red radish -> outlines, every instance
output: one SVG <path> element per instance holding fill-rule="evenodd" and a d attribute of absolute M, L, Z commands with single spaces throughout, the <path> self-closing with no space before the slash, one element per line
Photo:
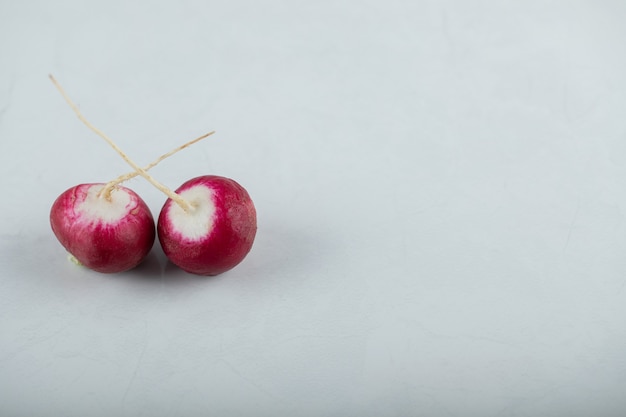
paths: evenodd
<path fill-rule="evenodd" d="M 216 176 L 204 176 L 195 178 L 182 185 L 177 192 L 173 192 L 150 176 L 146 171 L 151 165 L 143 169 L 132 161 L 111 139 L 85 119 L 78 108 L 69 98 L 54 78 L 50 76 L 54 84 L 81 121 L 89 128 L 106 141 L 136 172 L 169 197 L 164 206 L 159 217 L 158 231 L 164 251 L 171 261 L 188 272 L 204 275 L 214 275 L 227 271 L 240 263 L 251 249 L 256 232 L 256 211 L 247 191 L 233 180 Z M 114 180 L 98 193 L 108 197 L 115 182 Z M 128 178 L 132 173 L 119 178 Z"/>
<path fill-rule="evenodd" d="M 107 273 L 118 272 L 133 268 L 143 260 L 153 245 L 155 237 L 155 226 L 153 217 L 144 201 L 130 189 L 118 186 L 120 183 L 137 175 L 142 175 L 156 186 L 167 190 L 145 172 L 173 154 L 209 136 L 215 132 L 210 132 L 163 155 L 143 169 L 134 164 L 105 134 L 88 122 L 55 79 L 50 75 L 51 80 L 82 122 L 111 145 L 135 170 L 106 184 L 82 184 L 69 189 L 59 196 L 52 206 L 50 218 L 53 231 L 61 243 L 78 262 L 94 270 Z"/>
<path fill-rule="evenodd" d="M 155 238 L 155 226 L 152 214 L 143 200 L 132 190 L 119 186 L 107 197 L 101 195 L 101 191 L 105 188 L 105 184 L 81 184 L 67 190 L 59 196 L 53 204 L 50 215 L 52 230 L 60 242 L 71 255 L 84 266 L 102 273 L 112 273 L 126 271 L 136 266 L 146 257 L 153 245 Z"/>
<path fill-rule="evenodd" d="M 118 272 L 133 268 L 143 260 L 153 245 L 155 238 L 155 225 L 152 215 L 144 201 L 130 189 L 119 186 L 120 183 L 136 176 L 137 171 L 121 176 L 106 184 L 83 184 L 70 188 L 57 198 L 52 207 L 50 218 L 53 231 L 58 239 L 76 261 L 94 270 L 107 273 Z M 209 133 L 191 141 L 163 155 L 143 169 L 148 170 L 166 158 L 211 134 Z"/>
<path fill-rule="evenodd" d="M 240 263 L 251 249 L 257 229 L 255 207 L 246 190 L 234 180 L 214 175 L 207 175 L 194 178 L 186 182 L 176 190 L 176 194 L 188 204 L 187 208 L 168 198 L 161 211 L 157 224 L 157 231 L 161 245 L 167 257 L 175 264 L 185 271 L 200 275 L 216 275 L 231 269 Z"/>

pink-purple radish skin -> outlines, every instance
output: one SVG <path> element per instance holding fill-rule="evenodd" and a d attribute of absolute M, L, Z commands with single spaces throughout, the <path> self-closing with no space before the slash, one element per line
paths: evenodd
<path fill-rule="evenodd" d="M 253 244 L 257 228 L 255 207 L 247 191 L 234 180 L 219 176 L 208 175 L 193 178 L 182 185 L 174 192 L 189 205 L 182 206 L 172 199 L 168 199 L 161 210 L 157 224 L 157 233 L 164 252 L 171 262 L 189 273 L 208 276 L 216 275 L 228 271 L 240 263 L 250 251 Z"/>
<path fill-rule="evenodd" d="M 155 239 L 155 225 L 153 217 L 145 202 L 134 192 L 126 187 L 118 186 L 105 196 L 102 192 L 106 184 L 80 184 L 65 191 L 53 203 L 50 214 L 51 227 L 56 237 L 66 250 L 81 264 L 95 271 L 103 273 L 114 273 L 121 272 L 134 268 L 144 260 L 152 247 Z"/>

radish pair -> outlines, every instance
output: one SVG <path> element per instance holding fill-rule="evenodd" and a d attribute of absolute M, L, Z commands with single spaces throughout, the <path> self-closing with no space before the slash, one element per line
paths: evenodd
<path fill-rule="evenodd" d="M 234 180 L 214 175 L 200 176 L 187 181 L 173 192 L 150 176 L 146 171 L 171 154 L 211 134 L 205 135 L 176 149 L 144 168 L 139 167 L 129 158 L 103 133 L 88 122 L 51 75 L 52 80 L 80 120 L 110 144 L 136 171 L 105 184 L 80 184 L 65 191 L 56 199 L 51 208 L 50 219 L 53 232 L 60 242 L 76 261 L 93 270 L 105 273 L 123 272 L 136 266 L 147 256 L 153 245 L 157 233 L 164 252 L 171 262 L 188 272 L 200 275 L 216 275 L 231 269 L 241 262 L 251 249 L 256 233 L 256 213 L 254 205 L 247 191 Z M 160 212 L 155 232 L 154 219 L 148 207 L 138 194 L 118 183 L 137 175 L 142 176 L 166 194 L 168 198 Z"/>

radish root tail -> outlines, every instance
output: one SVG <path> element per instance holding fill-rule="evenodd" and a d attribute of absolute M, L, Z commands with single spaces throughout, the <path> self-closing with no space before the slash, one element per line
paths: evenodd
<path fill-rule="evenodd" d="M 186 212 L 190 211 L 192 209 L 192 205 L 148 174 L 145 169 L 141 168 L 124 153 L 107 135 L 88 121 L 82 114 L 78 108 L 65 92 L 61 86 L 51 74 L 49 77 L 57 89 L 80 120 L 84 124 L 91 130 L 107 142 L 124 160 L 128 164 L 140 175 L 175 202 Z"/>
<path fill-rule="evenodd" d="M 164 154 L 143 168 L 146 172 L 164 160 L 178 152 L 208 137 L 216 132 L 212 131 L 182 145 Z M 116 186 L 139 175 L 138 171 L 134 171 L 122 175 L 107 183 L 103 189 L 100 192 L 98 196 L 103 196 L 109 200 L 112 192 Z"/>

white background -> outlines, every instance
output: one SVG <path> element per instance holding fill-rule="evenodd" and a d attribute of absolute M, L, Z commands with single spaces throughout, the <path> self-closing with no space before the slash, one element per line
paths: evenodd
<path fill-rule="evenodd" d="M 626 411 L 626 6 L 622 1 L 463 1 L 445 0 L 329 1 L 7 1 L 0 6 L 0 416 L 622 416 Z M 153 175 L 172 188 L 197 175 L 218 174 L 234 178 L 248 189 L 257 206 L 259 227 L 254 249 L 239 267 L 216 278 L 193 277 L 168 264 L 158 244 L 143 266 L 117 276 L 98 274 L 69 263 L 49 227 L 49 208 L 59 193 L 78 183 L 107 181 L 129 170 L 122 160 L 76 118 L 46 76 L 53 73 L 89 119 L 140 164 L 214 128 L 217 134 L 155 167 Z M 157 216 L 166 197 L 139 178 L 127 184 L 143 196 Z"/>

